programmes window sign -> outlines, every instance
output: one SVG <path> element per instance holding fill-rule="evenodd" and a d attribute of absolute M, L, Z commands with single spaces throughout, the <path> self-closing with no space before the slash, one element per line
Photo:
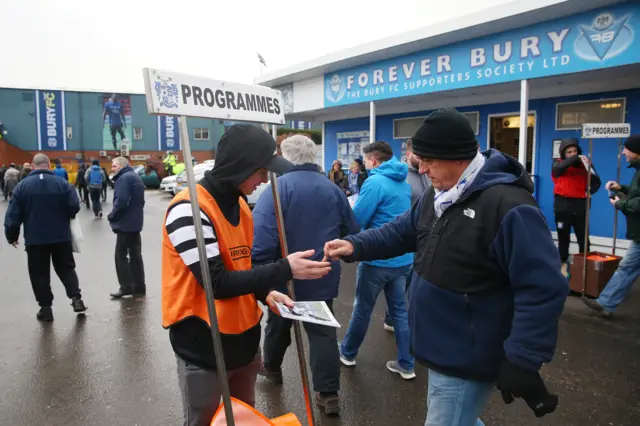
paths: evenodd
<path fill-rule="evenodd" d="M 324 106 L 328 107 L 486 85 L 612 67 L 640 62 L 640 42 L 635 41 L 634 34 L 640 14 L 640 4 L 626 4 L 603 10 L 590 12 L 496 35 L 460 43 L 324 75 Z"/>

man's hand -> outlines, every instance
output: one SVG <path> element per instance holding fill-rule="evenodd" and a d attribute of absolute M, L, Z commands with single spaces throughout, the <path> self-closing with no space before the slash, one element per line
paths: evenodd
<path fill-rule="evenodd" d="M 266 298 L 266 302 L 269 307 L 275 314 L 280 315 L 280 313 L 275 303 L 280 303 L 290 308 L 293 308 L 294 304 L 292 300 L 286 295 L 282 293 L 275 291 L 271 291 Z"/>
<path fill-rule="evenodd" d="M 332 241 L 325 243 L 324 252 L 324 260 L 337 260 L 343 257 L 352 255 L 354 251 L 354 248 L 352 244 L 345 240 L 337 239 Z"/>
<path fill-rule="evenodd" d="M 621 189 L 621 185 L 614 181 L 608 181 L 605 187 L 608 190 L 620 191 Z"/>
<path fill-rule="evenodd" d="M 307 280 L 319 279 L 327 275 L 331 270 L 331 263 L 324 261 L 320 262 L 308 260 L 315 252 L 314 250 L 309 250 L 302 252 L 298 252 L 291 254 L 287 257 L 292 273 L 294 279 Z"/>
<path fill-rule="evenodd" d="M 588 157 L 584 155 L 579 155 L 579 158 L 582 159 L 582 162 L 583 160 L 585 165 L 589 165 L 590 162 Z"/>
<path fill-rule="evenodd" d="M 618 201 L 620 201 L 620 199 L 617 195 L 616 197 L 612 199 L 610 198 L 609 200 L 612 206 L 615 208 L 617 200 Z"/>
<path fill-rule="evenodd" d="M 19 246 L 19 242 L 17 241 L 15 241 L 10 244 L 15 248 L 17 248 Z"/>

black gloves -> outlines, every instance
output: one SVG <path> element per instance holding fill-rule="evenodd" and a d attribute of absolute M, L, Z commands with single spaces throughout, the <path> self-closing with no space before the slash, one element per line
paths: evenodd
<path fill-rule="evenodd" d="M 505 403 L 509 404 L 513 402 L 515 398 L 522 398 L 532 410 L 536 417 L 541 417 L 547 414 L 554 412 L 558 403 L 558 396 L 548 392 L 543 381 L 538 372 L 524 369 L 505 360 L 502 367 L 498 381 L 496 386 L 501 392 L 502 397 Z"/>

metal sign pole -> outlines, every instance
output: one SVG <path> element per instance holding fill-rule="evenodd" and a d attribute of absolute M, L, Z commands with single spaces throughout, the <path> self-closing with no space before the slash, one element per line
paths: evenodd
<path fill-rule="evenodd" d="M 309 385 L 309 382 L 301 330 L 301 326 L 299 321 L 293 321 L 294 335 L 299 365 L 303 388 L 308 421 L 310 426 L 315 426 L 315 418 Z M 281 251 L 282 258 L 286 258 L 289 254 L 282 211 L 276 174 L 272 172 L 269 173 L 273 198 Z M 292 279 L 287 282 L 288 296 L 295 301 L 295 291 Z M 274 139 L 277 139 L 276 132 L 276 127 L 274 124 L 272 131 Z"/>
<path fill-rule="evenodd" d="M 618 211 L 614 208 L 614 217 L 613 236 L 612 253 L 615 257 L 616 254 L 617 236 L 618 215 Z M 622 145 L 622 141 L 620 138 L 618 141 L 617 171 L 616 177 L 616 181 L 618 184 L 620 180 L 621 168 L 621 161 L 622 151 L 621 149 Z"/>
<path fill-rule="evenodd" d="M 588 159 L 589 159 L 587 171 L 588 172 L 587 185 L 586 210 L 585 226 L 584 243 L 584 249 L 582 281 L 582 297 L 585 298 L 586 286 L 587 260 L 589 249 L 589 234 L 590 214 L 591 192 L 591 182 L 592 160 L 592 156 L 593 140 L 591 137 L 589 140 L 589 154 Z"/>
<path fill-rule="evenodd" d="M 228 426 L 235 426 L 233 411 L 227 373 L 219 330 L 216 308 L 210 273 L 208 266 L 208 260 L 202 226 L 200 210 L 196 189 L 196 184 L 194 176 L 187 121 L 185 116 L 179 116 L 179 128 L 185 167 L 195 231 L 203 284 L 206 295 L 211 330 L 218 378 L 222 396 L 226 420 Z"/>

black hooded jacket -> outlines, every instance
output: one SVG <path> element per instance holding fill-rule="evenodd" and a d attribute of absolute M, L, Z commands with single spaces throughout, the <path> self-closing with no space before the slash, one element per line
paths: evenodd
<path fill-rule="evenodd" d="M 265 141 L 259 139 L 265 136 L 249 128 L 248 133 L 234 134 L 233 128 L 223 135 L 217 150 L 215 166 L 197 184 L 202 186 L 211 194 L 228 222 L 235 226 L 240 223 L 240 198 L 247 198 L 238 189 L 239 185 L 259 169 L 264 167 L 273 154 L 275 143 L 272 138 L 273 147 L 272 151 L 262 149 Z M 292 279 L 292 273 L 287 259 L 282 259 L 275 263 L 265 265 L 244 271 L 226 271 L 221 255 L 217 255 L 208 259 L 209 270 L 216 299 L 224 299 L 253 293 L 258 300 L 264 303 L 267 296 L 272 289 Z M 216 370 L 216 366 L 210 327 L 198 317 L 188 317 L 170 327 L 170 340 L 175 353 L 188 363 L 209 370 Z M 258 352 L 261 334 L 261 324 L 239 335 L 221 335 L 225 363 L 228 370 L 245 366 L 253 360 Z M 203 284 L 200 262 L 188 266 L 199 283 Z M 170 225 L 165 228 L 170 233 Z M 260 130 L 270 138 L 269 134 Z"/>

